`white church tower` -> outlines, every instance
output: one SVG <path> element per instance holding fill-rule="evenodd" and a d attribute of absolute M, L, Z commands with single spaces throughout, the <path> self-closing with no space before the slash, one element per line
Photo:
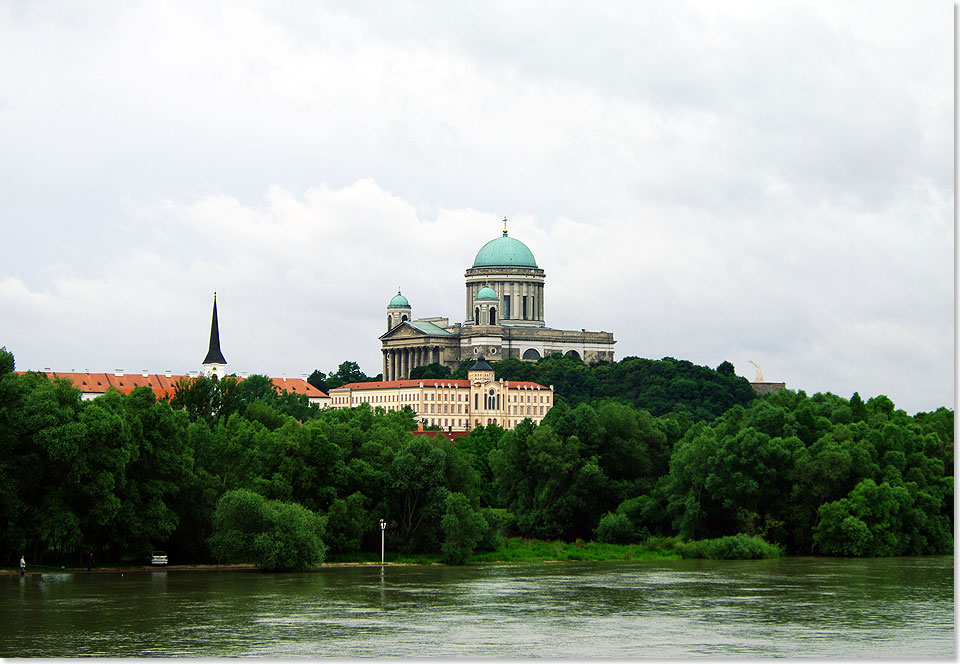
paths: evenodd
<path fill-rule="evenodd" d="M 214 298 L 212 320 L 211 332 L 208 352 L 202 364 L 204 375 L 208 377 L 212 377 L 218 380 L 226 375 L 226 366 L 227 362 L 224 357 L 220 348 L 216 296 L 214 292 Z"/>

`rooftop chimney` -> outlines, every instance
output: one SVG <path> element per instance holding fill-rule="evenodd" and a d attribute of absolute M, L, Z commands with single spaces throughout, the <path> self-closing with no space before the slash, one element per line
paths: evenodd
<path fill-rule="evenodd" d="M 171 378 L 172 376 L 172 371 L 170 370 L 166 370 L 165 373 L 165 377 L 167 378 Z"/>
<path fill-rule="evenodd" d="M 141 372 L 141 376 L 145 378 L 149 376 L 149 373 L 147 369 L 143 369 Z"/>
<path fill-rule="evenodd" d="M 123 369 L 115 369 L 114 375 L 118 377 L 123 377 L 124 373 Z"/>

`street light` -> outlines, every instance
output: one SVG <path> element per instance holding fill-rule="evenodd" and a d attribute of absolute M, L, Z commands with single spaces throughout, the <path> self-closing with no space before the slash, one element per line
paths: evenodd
<path fill-rule="evenodd" d="M 384 519 L 380 519 L 379 522 L 381 533 L 381 565 L 384 565 L 384 546 L 385 530 L 387 525 Z"/>

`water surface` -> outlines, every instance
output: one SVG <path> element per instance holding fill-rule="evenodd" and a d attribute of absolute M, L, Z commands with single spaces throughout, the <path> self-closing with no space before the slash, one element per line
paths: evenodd
<path fill-rule="evenodd" d="M 928 558 L 858 559 L 787 558 L 774 561 L 680 561 L 490 565 L 475 567 L 332 567 L 301 575 L 227 571 L 158 571 L 0 576 L 0 656 L 201 657 L 252 656 L 275 657 L 687 657 L 954 658 L 953 556 Z"/>

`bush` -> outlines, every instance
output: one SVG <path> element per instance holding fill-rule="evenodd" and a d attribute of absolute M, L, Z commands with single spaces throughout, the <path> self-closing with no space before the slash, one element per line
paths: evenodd
<path fill-rule="evenodd" d="M 781 547 L 769 543 L 757 536 L 749 536 L 741 533 L 736 535 L 712 539 L 679 543 L 676 548 L 683 558 L 698 558 L 727 560 L 742 559 L 767 559 L 780 557 L 783 552 Z"/>
<path fill-rule="evenodd" d="M 262 496 L 247 490 L 234 490 L 224 494 L 218 502 L 213 518 L 213 533 L 209 540 L 211 550 L 217 561 L 253 563 L 260 569 L 271 571 L 301 571 L 322 562 L 325 555 L 325 547 L 322 538 L 326 520 L 298 504 L 267 500 Z"/>
<path fill-rule="evenodd" d="M 617 544 L 627 544 L 633 541 L 635 529 L 631 521 L 625 514 L 609 512 L 601 518 L 595 531 L 597 541 L 602 543 Z"/>

